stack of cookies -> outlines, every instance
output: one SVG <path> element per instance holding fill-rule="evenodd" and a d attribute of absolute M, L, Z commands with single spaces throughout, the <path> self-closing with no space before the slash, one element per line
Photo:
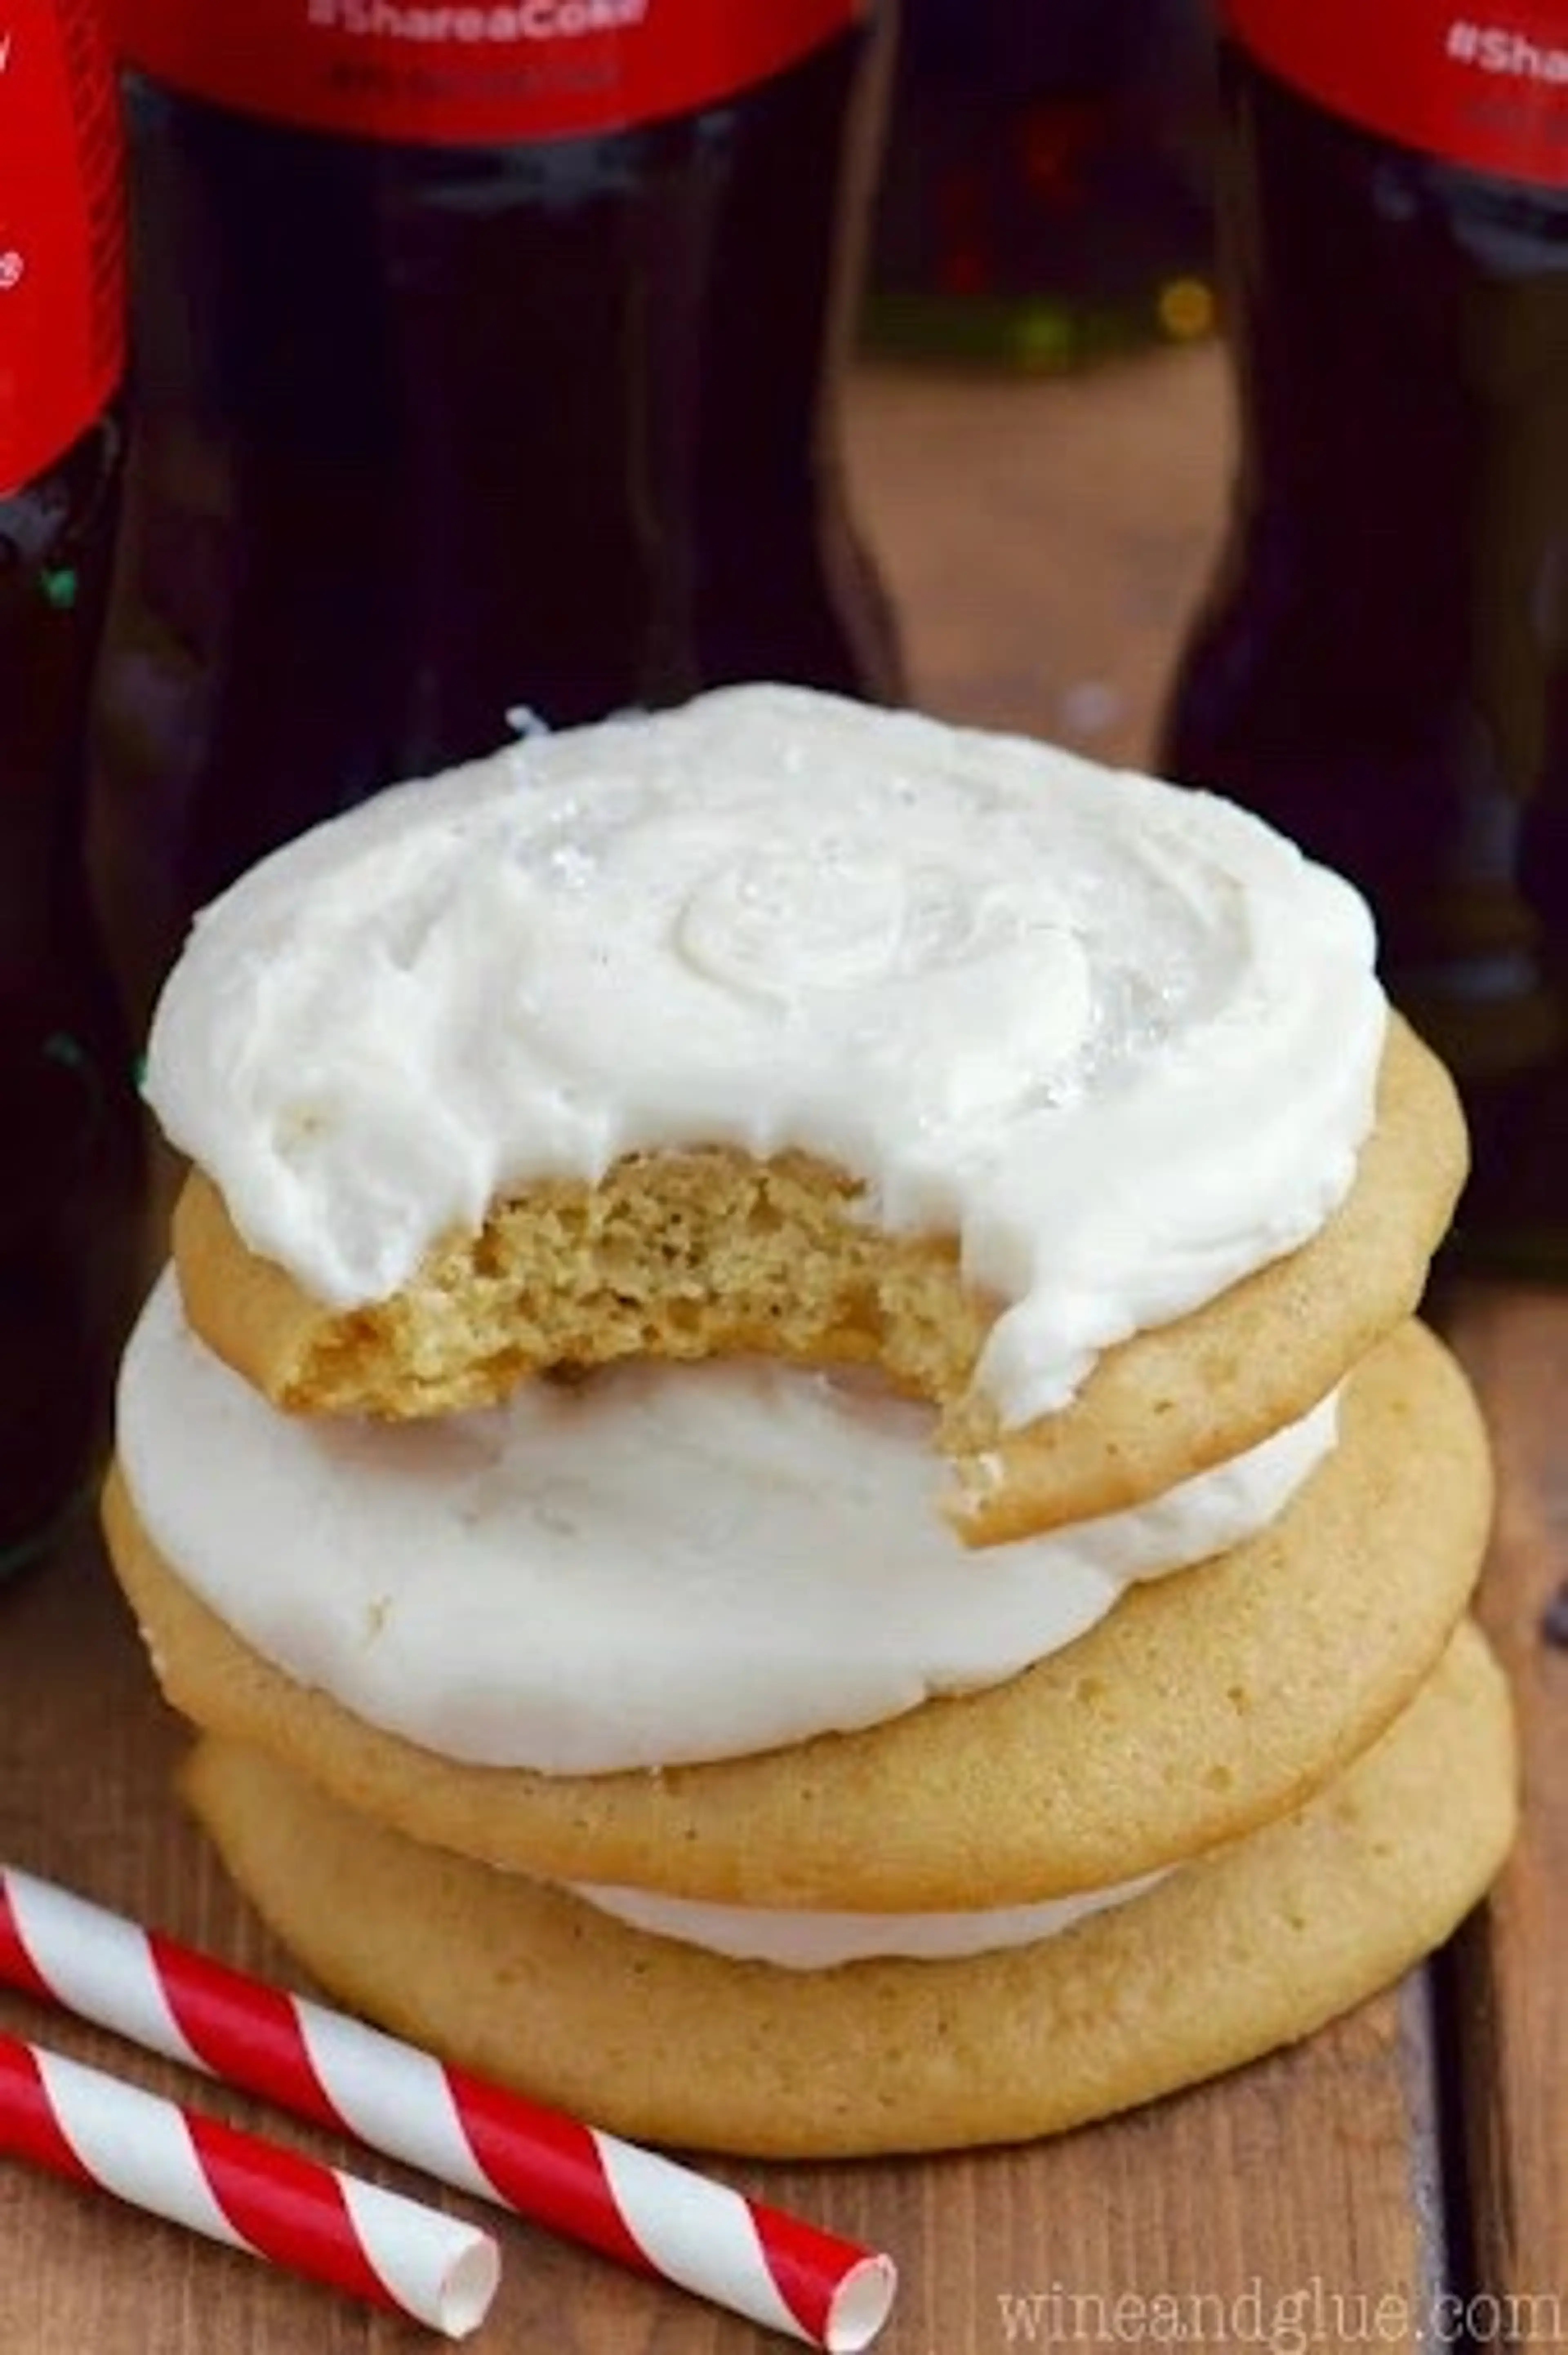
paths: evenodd
<path fill-rule="evenodd" d="M 1034 2137 L 1163 2093 L 1308 2032 L 1432 1948 L 1485 1889 L 1510 1838 L 1514 1774 L 1505 1693 L 1466 1611 L 1489 1523 L 1487 1446 L 1462 1376 L 1413 1314 L 1464 1172 L 1463 1128 L 1446 1079 L 1383 1000 L 1366 911 L 1351 890 L 1230 805 L 1010 740 L 776 687 L 547 738 L 387 795 L 275 854 L 202 918 L 158 1010 L 150 1100 L 194 1168 L 176 1211 L 174 1255 L 126 1355 L 106 1517 L 112 1555 L 169 1699 L 201 1730 L 186 1792 L 239 1884 L 317 1979 L 375 2019 L 522 2089 L 633 2136 L 768 2156 L 907 2149 Z"/>

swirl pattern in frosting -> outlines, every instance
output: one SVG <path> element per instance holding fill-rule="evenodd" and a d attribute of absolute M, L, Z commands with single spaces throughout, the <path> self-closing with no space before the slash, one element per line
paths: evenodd
<path fill-rule="evenodd" d="M 147 1092 L 170 1137 L 213 1175 L 246 1241 L 339 1307 L 392 1294 L 443 1231 L 478 1225 L 497 1191 L 544 1177 L 597 1179 L 627 1151 L 701 1144 L 815 1152 L 863 1181 L 867 1213 L 891 1229 L 956 1232 L 968 1275 L 1002 1304 L 979 1375 L 1008 1427 L 1064 1403 L 1107 1345 L 1180 1314 L 1310 1236 L 1346 1194 L 1371 1118 L 1385 1018 L 1368 912 L 1356 893 L 1257 821 L 1223 802 L 1044 747 L 787 687 L 726 688 L 675 711 L 529 740 L 444 777 L 394 790 L 275 853 L 203 914 L 162 999 L 151 1040 Z"/>

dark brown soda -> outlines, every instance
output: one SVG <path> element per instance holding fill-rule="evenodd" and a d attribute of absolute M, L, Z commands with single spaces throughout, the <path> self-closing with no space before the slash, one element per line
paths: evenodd
<path fill-rule="evenodd" d="M 854 233 L 874 139 L 880 31 L 862 26 L 768 82 L 692 114 L 613 132 L 503 148 L 389 144 L 288 128 L 131 82 L 135 417 L 123 539 L 99 698 L 93 826 L 95 867 L 130 1002 L 140 1023 L 193 911 L 272 845 L 388 783 L 493 748 L 519 705 L 555 727 L 761 675 L 886 698 L 898 690 L 892 628 L 838 482 L 832 409 L 859 260 Z"/>
<path fill-rule="evenodd" d="M 1390 989 L 1456 1071 L 1471 1120 L 1476 1164 L 1459 1236 L 1475 1259 L 1568 1269 L 1568 1080 L 1563 1013 L 1568 978 L 1568 192 L 1510 182 L 1404 147 L 1329 114 L 1230 47 L 1224 57 L 1220 209 L 1241 425 L 1240 469 L 1228 543 L 1177 677 L 1161 756 L 1173 774 L 1229 792 L 1359 882 L 1374 904 Z"/>
<path fill-rule="evenodd" d="M 5 1135 L 0 1161 L 0 1578 L 44 1548 L 84 1495 L 105 1438 L 113 1365 L 131 1314 L 138 1270 L 140 1183 L 139 1119 L 127 1047 L 90 911 L 81 848 L 83 724 L 90 662 L 102 608 L 119 432 L 108 421 L 93 427 L 42 475 L 0 500 L 0 1064 Z"/>

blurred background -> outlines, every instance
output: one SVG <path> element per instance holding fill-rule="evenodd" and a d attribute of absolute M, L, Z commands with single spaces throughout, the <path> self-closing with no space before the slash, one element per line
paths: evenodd
<path fill-rule="evenodd" d="M 1213 325 L 1211 178 L 1213 96 L 1209 18 L 1197 0 L 905 0 L 889 133 L 876 216 L 866 336 L 874 349 L 985 357 L 1029 370 L 1065 368 L 1160 339 L 1192 341 Z"/>
<path fill-rule="evenodd" d="M 1215 95 L 1211 12 L 1198 0 L 906 0 L 874 229 L 863 335 L 847 404 L 852 481 L 901 620 L 917 698 L 948 717 L 1044 732 L 1106 760 L 1149 759 L 1180 639 L 1210 566 L 1229 486 L 1230 402 L 1216 343 L 1213 179 Z"/>

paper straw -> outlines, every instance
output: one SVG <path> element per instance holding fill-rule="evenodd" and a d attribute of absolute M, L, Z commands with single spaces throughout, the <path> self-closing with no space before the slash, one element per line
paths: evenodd
<path fill-rule="evenodd" d="M 232 2083 L 587 2244 L 627 2265 L 835 2355 L 856 2355 L 875 2339 L 892 2306 L 897 2276 L 890 2258 L 832 2235 L 667 2159 L 471 2075 L 371 2027 L 266 1984 L 20 1871 L 0 1867 L 0 1978 L 161 2053 Z"/>
<path fill-rule="evenodd" d="M 0 2034 L 0 2149 L 259 2258 L 411 2317 L 453 2339 L 464 2338 L 485 2318 L 500 2271 L 494 2242 L 475 2228 L 16 2038 Z"/>

